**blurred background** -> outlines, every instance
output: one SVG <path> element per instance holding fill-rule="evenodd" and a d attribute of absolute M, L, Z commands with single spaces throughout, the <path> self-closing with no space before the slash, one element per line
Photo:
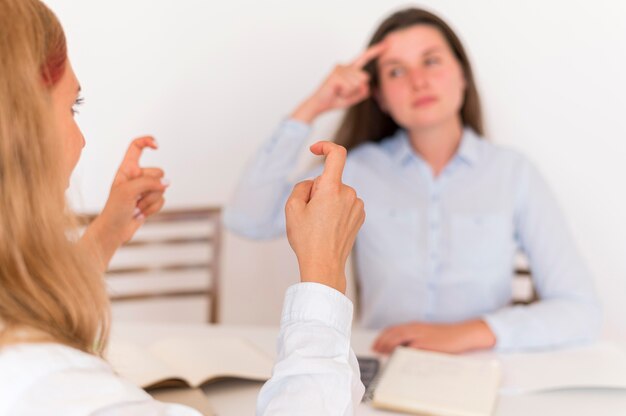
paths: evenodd
<path fill-rule="evenodd" d="M 154 134 L 161 148 L 144 156 L 143 164 L 162 166 L 172 184 L 167 193 L 166 209 L 226 204 L 249 158 L 283 118 L 320 83 L 335 64 L 351 60 L 363 49 L 377 24 L 393 11 L 406 6 L 424 6 L 444 18 L 460 34 L 473 62 L 484 106 L 488 139 L 520 150 L 538 165 L 556 194 L 580 248 L 593 273 L 604 306 L 607 331 L 626 334 L 626 128 L 626 3 L 607 0 L 577 1 L 428 0 L 413 4 L 391 0 L 246 1 L 220 2 L 197 0 L 112 0 L 104 1 L 46 0 L 62 21 L 68 37 L 70 58 L 81 83 L 85 102 L 77 118 L 88 141 L 70 191 L 71 202 L 79 212 L 95 212 L 103 207 L 115 171 L 130 140 L 142 134 Z M 278 324 L 284 289 L 298 280 L 297 265 L 285 239 L 254 243 L 225 232 L 222 239 L 220 321 L 230 323 Z M 340 114 L 327 115 L 316 124 L 311 141 L 331 137 Z M 311 161 L 303 156 L 302 167 Z"/>

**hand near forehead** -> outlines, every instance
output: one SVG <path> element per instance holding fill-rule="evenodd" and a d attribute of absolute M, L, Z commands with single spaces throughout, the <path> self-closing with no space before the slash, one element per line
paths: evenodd
<path fill-rule="evenodd" d="M 364 100 L 370 95 L 370 75 L 363 69 L 367 64 L 378 57 L 386 50 L 387 46 L 384 41 L 370 47 L 349 64 L 345 65 L 337 65 L 312 95 L 304 101 L 292 115 L 292 118 L 308 123 L 312 122 L 316 117 L 329 110 L 347 108 Z"/>
<path fill-rule="evenodd" d="M 152 137 L 144 136 L 132 141 L 114 178 L 108 199 L 102 212 L 92 223 L 85 233 L 85 237 L 90 238 L 92 243 L 99 252 L 99 256 L 103 261 L 105 268 L 114 253 L 120 245 L 130 240 L 139 227 L 143 224 L 145 218 L 159 211 L 165 202 L 163 196 L 168 184 L 163 178 L 164 174 L 163 170 L 153 167 L 142 168 L 139 163 L 142 153 L 146 148 L 157 149 L 156 141 Z"/>
<path fill-rule="evenodd" d="M 313 154 L 326 156 L 323 173 L 313 181 L 305 181 L 296 185 L 286 205 L 287 233 L 290 244 L 298 259 L 302 282 L 314 282 L 324 284 L 344 293 L 346 288 L 345 269 L 347 258 L 351 251 L 358 231 L 363 223 L 365 218 L 363 201 L 358 198 L 355 191 L 342 183 L 342 174 L 346 159 L 346 149 L 331 142 L 319 142 L 310 147 Z"/>

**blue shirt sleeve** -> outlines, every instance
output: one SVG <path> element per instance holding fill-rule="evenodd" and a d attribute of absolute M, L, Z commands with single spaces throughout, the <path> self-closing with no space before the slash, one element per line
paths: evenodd
<path fill-rule="evenodd" d="M 521 174 L 516 210 L 516 229 L 518 242 L 521 248 L 528 256 L 534 284 L 540 300 L 530 305 L 508 307 L 489 314 L 484 317 L 497 339 L 496 349 L 502 350 L 542 348 L 592 340 L 596 337 L 601 326 L 601 310 L 590 273 L 577 248 L 561 211 L 551 191 L 537 170 L 529 163 L 525 161 Z"/>
<path fill-rule="evenodd" d="M 296 166 L 298 156 L 312 128 L 304 123 L 288 119 L 280 124 L 273 136 L 262 147 L 256 154 L 244 173 L 239 183 L 231 202 L 226 206 L 224 214 L 224 224 L 232 231 L 249 238 L 258 239 L 265 239 L 285 235 L 285 222 L 284 207 L 294 184 L 289 178 Z"/>

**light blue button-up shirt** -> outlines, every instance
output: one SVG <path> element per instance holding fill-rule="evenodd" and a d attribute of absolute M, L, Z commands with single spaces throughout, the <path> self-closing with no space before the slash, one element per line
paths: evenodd
<path fill-rule="evenodd" d="M 590 340 L 600 329 L 601 313 L 590 275 L 577 249 L 554 197 L 538 171 L 519 153 L 500 147 L 480 138 L 471 129 L 466 129 L 457 153 L 440 174 L 435 178 L 428 164 L 412 149 L 407 134 L 402 130 L 379 143 L 365 143 L 349 152 L 343 180 L 354 188 L 365 203 L 366 220 L 356 240 L 355 258 L 361 293 L 362 325 L 374 329 L 414 321 L 447 323 L 483 318 L 496 336 L 498 349 L 540 348 Z M 289 181 L 311 126 L 287 119 L 257 154 L 244 175 L 232 201 L 225 211 L 225 224 L 232 230 L 250 238 L 269 238 L 285 234 L 284 206 L 295 181 Z M 529 306 L 511 306 L 514 255 L 519 249 L 528 256 L 539 301 Z M 316 177 L 321 171 L 320 167 L 306 176 Z"/>

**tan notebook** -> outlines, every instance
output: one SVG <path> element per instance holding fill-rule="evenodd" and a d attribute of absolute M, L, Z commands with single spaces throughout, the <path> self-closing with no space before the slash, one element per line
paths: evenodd
<path fill-rule="evenodd" d="M 372 403 L 376 407 L 410 413 L 438 416 L 490 416 L 494 409 L 501 377 L 500 366 L 497 361 L 416 350 L 409 348 L 399 347 L 394 352 L 387 363 L 374 389 Z"/>
<path fill-rule="evenodd" d="M 273 365 L 273 360 L 252 344 L 242 339 L 233 337 L 200 337 L 196 338 L 165 339 L 145 347 L 113 339 L 110 343 L 107 358 L 116 371 L 125 378 L 144 388 L 187 386 L 195 387 L 224 378 L 237 378 L 264 381 L 270 378 Z"/>

